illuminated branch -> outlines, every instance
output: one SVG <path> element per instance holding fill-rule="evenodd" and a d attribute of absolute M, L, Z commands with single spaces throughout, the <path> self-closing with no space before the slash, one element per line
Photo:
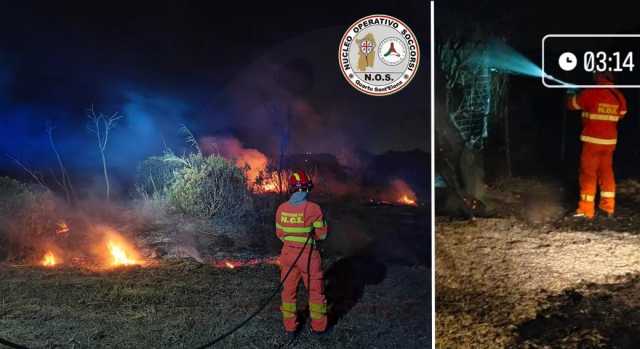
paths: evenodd
<path fill-rule="evenodd" d="M 119 120 L 125 117 L 117 113 L 112 114 L 111 116 L 107 116 L 101 113 L 96 114 L 92 105 L 88 110 L 88 117 L 90 121 L 87 128 L 90 132 L 96 135 L 98 149 L 100 154 L 103 168 L 103 174 L 105 179 L 106 191 L 106 199 L 110 201 L 110 181 L 107 168 L 106 151 L 109 139 L 110 131 L 116 127 L 118 119 Z"/>
<path fill-rule="evenodd" d="M 45 188 L 49 189 L 47 185 L 46 185 L 42 176 L 38 173 L 30 169 L 24 164 L 16 158 L 6 153 L 3 155 L 15 163 L 22 169 L 40 185 Z"/>
<path fill-rule="evenodd" d="M 56 180 L 64 191 L 67 202 L 72 203 L 74 200 L 74 192 L 72 184 L 65 166 L 63 162 L 60 154 L 57 149 L 53 136 L 53 131 L 55 128 L 52 123 L 48 123 L 46 130 L 51 148 L 55 155 L 59 168 L 61 176 L 61 180 Z"/>

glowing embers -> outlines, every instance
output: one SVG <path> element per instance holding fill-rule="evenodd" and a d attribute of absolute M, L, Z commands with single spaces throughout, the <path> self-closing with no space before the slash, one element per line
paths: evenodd
<path fill-rule="evenodd" d="M 252 266 L 264 264 L 277 264 L 277 257 L 267 257 L 265 258 L 242 259 L 238 259 L 230 260 L 232 259 L 218 260 L 213 262 L 212 265 L 218 268 L 235 269 L 241 267 L 248 266 Z"/>
<path fill-rule="evenodd" d="M 41 265 L 45 267 L 53 267 L 59 264 L 60 260 L 56 257 L 52 251 L 47 251 L 43 257 L 41 261 Z"/>
<path fill-rule="evenodd" d="M 63 221 L 61 221 L 56 224 L 56 234 L 59 235 L 66 235 L 70 230 L 70 229 L 67 223 Z"/>

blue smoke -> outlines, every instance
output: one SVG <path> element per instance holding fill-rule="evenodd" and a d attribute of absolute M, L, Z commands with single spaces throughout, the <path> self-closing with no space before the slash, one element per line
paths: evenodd
<path fill-rule="evenodd" d="M 76 178 L 84 177 L 99 176 L 101 165 L 95 136 L 87 130 L 88 120 L 86 116 L 89 103 L 81 106 L 75 104 L 76 109 L 46 101 L 35 103 L 0 103 L 0 170 L 17 173 L 19 169 L 17 165 L 3 155 L 7 154 L 16 158 L 31 168 L 45 174 L 50 174 L 51 170 L 57 171 L 57 165 L 46 132 L 46 127 L 49 122 L 56 127 L 53 132 L 56 145 L 67 167 Z M 186 146 L 183 135 L 178 132 L 180 126 L 184 124 L 190 127 L 198 127 L 190 118 L 192 101 L 182 98 L 142 88 L 121 85 L 122 93 L 116 89 L 103 92 L 102 103 L 94 105 L 95 111 L 108 115 L 117 112 L 125 116 L 111 132 L 107 150 L 109 165 L 114 175 L 120 177 L 133 177 L 137 164 L 148 156 L 160 154 L 167 147 L 181 153 Z"/>
<path fill-rule="evenodd" d="M 184 138 L 178 131 L 181 124 L 187 124 L 190 128 L 194 126 L 188 117 L 192 112 L 189 105 L 184 101 L 176 97 L 138 91 L 128 91 L 126 95 L 126 100 L 120 112 L 125 117 L 114 131 L 110 146 L 111 158 L 113 167 L 129 168 L 133 162 L 137 162 L 151 155 L 162 153 L 165 148 L 180 149 L 185 145 Z"/>

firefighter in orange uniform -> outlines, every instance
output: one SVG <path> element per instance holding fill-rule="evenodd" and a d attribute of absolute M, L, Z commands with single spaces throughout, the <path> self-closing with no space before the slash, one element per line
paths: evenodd
<path fill-rule="evenodd" d="M 281 308 L 285 330 L 288 335 L 293 335 L 297 329 L 298 325 L 296 310 L 296 292 L 301 278 L 309 293 L 309 306 L 312 332 L 317 333 L 324 333 L 327 328 L 327 304 L 324 292 L 323 277 L 320 252 L 315 248 L 316 241 L 325 239 L 327 235 L 327 226 L 321 209 L 318 204 L 308 201 L 307 197 L 313 186 L 312 181 L 303 171 L 295 171 L 289 178 L 290 199 L 279 206 L 276 213 L 276 235 L 283 243 L 281 254 L 279 259 L 281 267 L 281 280 L 285 278 L 286 274 L 291 270 L 284 283 L 281 296 L 282 300 Z"/>
<path fill-rule="evenodd" d="M 580 189 L 580 199 L 577 211 L 574 216 L 592 219 L 595 214 L 594 206 L 598 185 L 600 189 L 599 196 L 599 208 L 608 216 L 612 216 L 615 209 L 615 181 L 613 169 L 613 156 L 617 141 L 617 122 L 627 113 L 627 105 L 624 95 L 618 90 L 614 88 L 589 88 L 569 97 L 567 106 L 572 110 L 582 110 L 582 130 L 580 138 L 582 142 L 579 179 Z M 598 85 L 612 85 L 614 80 L 611 73 L 596 73 L 593 78 Z"/>

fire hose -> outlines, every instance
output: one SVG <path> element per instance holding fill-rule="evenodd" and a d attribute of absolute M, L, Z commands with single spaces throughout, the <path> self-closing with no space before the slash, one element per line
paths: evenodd
<path fill-rule="evenodd" d="M 261 306 L 244 320 L 229 330 L 208 343 L 196 348 L 201 349 L 208 348 L 216 344 L 243 327 L 265 308 L 278 293 L 279 293 L 283 286 L 285 281 L 288 277 L 305 250 L 312 236 L 309 235 L 299 253 L 278 286 L 270 296 L 265 300 Z M 17 349 L 29 349 L 28 347 L 17 344 L 4 339 L 0 337 L 0 344 L 4 345 L 10 348 Z M 310 288 L 310 265 L 311 255 L 313 251 L 313 244 L 309 244 L 310 248 L 307 264 L 308 283 L 307 284 Z"/>
<path fill-rule="evenodd" d="M 203 349 L 208 348 L 221 341 L 230 335 L 243 327 L 266 307 L 277 294 L 279 293 L 283 286 L 285 281 L 288 277 L 293 269 L 305 250 L 307 245 L 311 239 L 311 235 L 309 235 L 299 253 L 278 286 L 270 296 L 266 298 L 262 305 L 244 320 L 229 330 L 208 343 L 196 348 L 199 349 Z M 311 255 L 313 251 L 313 244 L 309 244 L 310 248 L 307 266 L 308 276 L 308 287 L 310 287 L 310 265 Z"/>
<path fill-rule="evenodd" d="M 0 344 L 1 344 L 10 348 L 19 349 L 28 349 L 28 347 L 24 346 L 14 343 L 2 338 L 0 338 Z"/>

